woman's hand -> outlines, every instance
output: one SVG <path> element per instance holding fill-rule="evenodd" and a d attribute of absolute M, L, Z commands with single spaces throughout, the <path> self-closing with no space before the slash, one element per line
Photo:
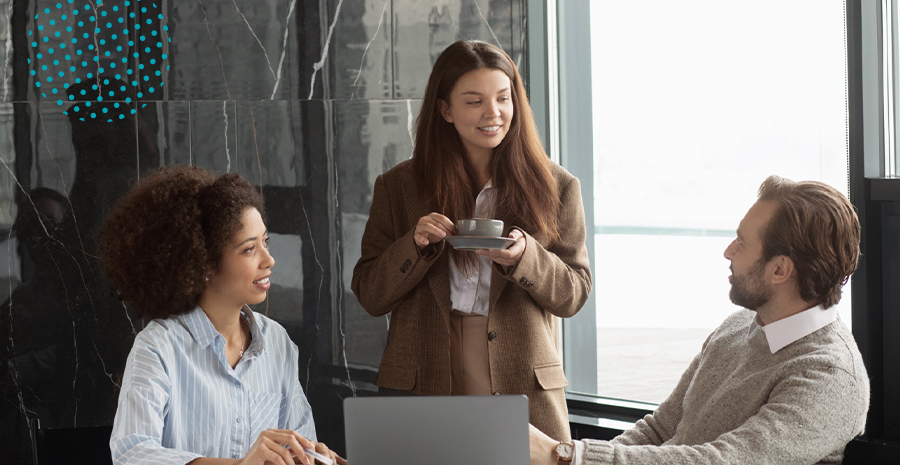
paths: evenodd
<path fill-rule="evenodd" d="M 534 425 L 529 424 L 530 459 L 531 465 L 556 465 L 555 448 L 560 443 L 554 440 L 539 430 Z"/>
<path fill-rule="evenodd" d="M 322 443 L 316 443 L 305 438 L 295 431 L 289 430 L 270 429 L 262 432 L 251 447 L 247 455 L 239 461 L 239 465 L 265 465 L 271 463 L 275 465 L 293 465 L 297 463 L 308 465 L 313 465 L 315 460 L 304 452 L 304 448 L 312 449 L 335 460 L 338 465 L 347 465 L 346 460 L 337 456 Z"/>
<path fill-rule="evenodd" d="M 447 236 L 456 234 L 456 227 L 452 221 L 444 215 L 433 212 L 428 215 L 421 217 L 416 226 L 414 234 L 414 240 L 417 247 L 421 250 L 429 245 L 443 240 Z"/>
<path fill-rule="evenodd" d="M 479 254 L 488 257 L 495 262 L 505 267 L 509 267 L 517 265 L 521 259 L 526 247 L 526 239 L 523 233 L 517 229 L 510 230 L 508 237 L 517 241 L 508 248 L 503 250 L 482 249 L 475 252 Z"/>
<path fill-rule="evenodd" d="M 334 463 L 338 465 L 347 465 L 348 463 L 345 459 L 339 456 L 334 452 L 328 449 L 328 447 L 323 443 L 316 443 L 315 451 L 321 454 L 334 460 Z"/>

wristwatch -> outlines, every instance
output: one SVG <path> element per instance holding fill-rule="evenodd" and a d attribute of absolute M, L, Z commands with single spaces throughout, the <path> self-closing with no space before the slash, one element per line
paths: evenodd
<path fill-rule="evenodd" d="M 572 461 L 574 454 L 575 447 L 573 443 L 560 442 L 556 447 L 555 451 L 557 459 L 559 465 L 570 465 Z"/>

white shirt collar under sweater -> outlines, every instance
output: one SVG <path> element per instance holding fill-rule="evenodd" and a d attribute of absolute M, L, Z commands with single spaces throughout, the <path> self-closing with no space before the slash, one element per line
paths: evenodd
<path fill-rule="evenodd" d="M 828 309 L 823 309 L 820 305 L 766 325 L 758 325 L 758 316 L 754 318 L 748 331 L 748 336 L 757 326 L 763 331 L 766 337 L 771 353 L 774 354 L 788 345 L 828 325 L 838 318 L 837 308 L 833 306 Z"/>

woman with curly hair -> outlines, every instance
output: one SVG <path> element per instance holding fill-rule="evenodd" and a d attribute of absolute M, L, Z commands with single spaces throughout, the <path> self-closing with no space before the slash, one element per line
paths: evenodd
<path fill-rule="evenodd" d="M 362 239 L 361 256 L 353 272 L 352 288 L 364 309 L 373 316 L 391 315 L 389 334 L 376 381 L 382 394 L 453 395 L 527 394 L 531 422 L 546 433 L 567 439 L 570 435 L 564 389 L 567 384 L 557 346 L 558 317 L 570 317 L 580 310 L 592 289 L 579 180 L 549 159 L 542 148 L 521 78 L 511 58 L 498 47 L 479 41 L 458 41 L 442 52 L 433 66 L 417 121 L 413 157 L 376 178 L 369 219 Z M 456 234 L 455 221 L 472 217 L 503 219 L 511 246 L 505 249 L 458 250 L 447 246 L 446 237 Z"/>
<path fill-rule="evenodd" d="M 134 186 L 109 215 L 101 232 L 100 256 L 105 272 L 124 301 L 140 316 L 154 319 L 137 336 L 126 365 L 110 446 L 115 464 L 165 463 L 232 464 L 312 464 L 314 459 L 304 449 L 314 450 L 346 464 L 317 439 L 310 406 L 298 381 L 298 350 L 280 324 L 246 307 L 266 300 L 274 258 L 269 252 L 263 200 L 250 184 L 234 173 L 215 177 L 197 167 L 182 166 L 165 168 Z"/>

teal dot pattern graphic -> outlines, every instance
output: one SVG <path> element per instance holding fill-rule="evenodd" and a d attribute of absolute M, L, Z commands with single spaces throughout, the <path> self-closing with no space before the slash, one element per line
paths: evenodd
<path fill-rule="evenodd" d="M 171 43 L 171 37 L 163 37 L 169 30 L 159 7 L 153 0 L 131 0 L 109 2 L 84 0 L 60 0 L 42 6 L 35 14 L 32 28 L 27 33 L 34 59 L 29 58 L 30 74 L 37 92 L 42 98 L 56 102 L 59 106 L 72 105 L 63 113 L 82 121 L 92 120 L 111 122 L 136 113 L 136 105 L 142 100 L 161 100 L 164 83 L 161 67 L 168 57 L 163 42 Z"/>

